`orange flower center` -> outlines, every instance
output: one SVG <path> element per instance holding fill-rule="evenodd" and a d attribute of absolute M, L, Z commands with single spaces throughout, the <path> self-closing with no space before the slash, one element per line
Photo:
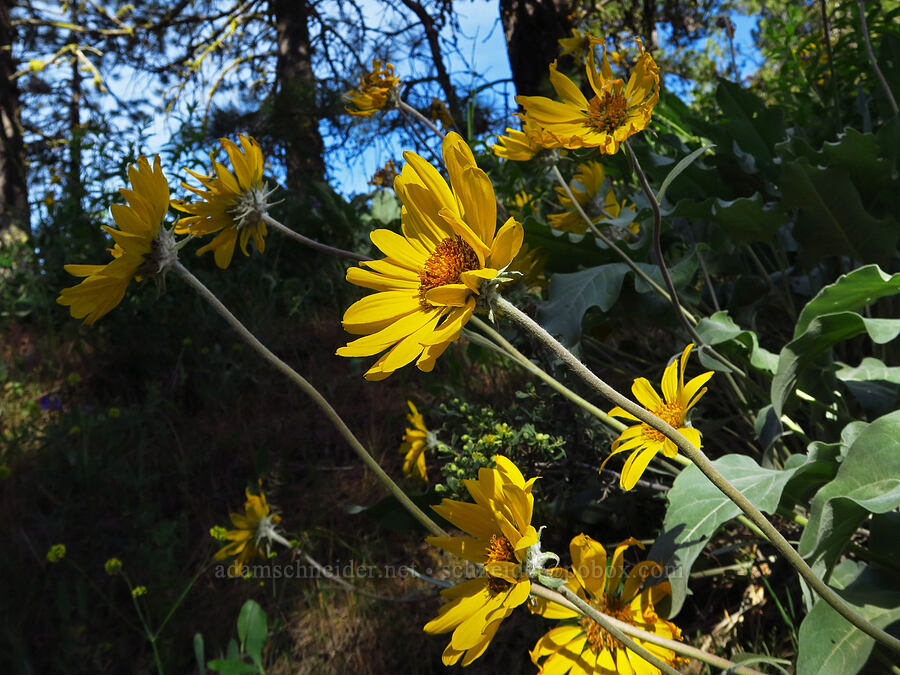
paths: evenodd
<path fill-rule="evenodd" d="M 446 285 L 459 283 L 461 274 L 466 271 L 480 269 L 479 261 L 476 253 L 472 247 L 458 236 L 453 236 L 441 241 L 425 263 L 424 269 L 420 273 L 419 298 L 423 306 L 427 308 L 432 307 L 425 299 L 425 294 L 431 289 Z"/>
<path fill-rule="evenodd" d="M 617 648 L 625 648 L 621 643 L 596 622 L 587 617 L 583 617 L 580 622 L 584 630 L 591 649 L 598 654 L 605 650 L 611 652 Z M 634 620 L 631 608 L 623 604 L 619 598 L 611 598 L 604 596 L 600 601 L 595 600 L 590 603 L 597 610 L 609 616 L 624 622 L 633 624 Z"/>
<path fill-rule="evenodd" d="M 515 551 L 507 538 L 500 536 L 492 535 L 489 545 L 486 550 L 486 557 L 485 564 L 497 562 L 511 562 L 516 563 Z M 487 587 L 490 594 L 494 596 L 501 592 L 508 590 L 512 585 L 504 579 L 488 574 L 488 578 Z"/>
<path fill-rule="evenodd" d="M 610 91 L 605 91 L 602 96 L 596 96 L 590 100 L 587 115 L 589 124 L 599 131 L 611 133 L 623 125 L 627 118 L 627 101 L 623 94 Z"/>
<path fill-rule="evenodd" d="M 685 412 L 682 408 L 680 403 L 676 402 L 666 402 L 651 411 L 655 415 L 670 425 L 677 429 L 683 424 Z M 661 432 L 644 423 L 642 426 L 642 435 L 649 440 L 657 442 L 663 442 L 666 438 Z"/>

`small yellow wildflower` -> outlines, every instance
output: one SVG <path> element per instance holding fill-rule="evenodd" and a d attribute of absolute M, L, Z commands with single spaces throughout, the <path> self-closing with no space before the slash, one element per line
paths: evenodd
<path fill-rule="evenodd" d="M 680 357 L 668 365 L 663 374 L 661 385 L 663 397 L 659 396 L 646 378 L 635 379 L 632 388 L 633 395 L 642 406 L 675 428 L 697 448 L 701 447 L 701 435 L 698 429 L 685 425 L 687 413 L 708 390 L 703 386 L 711 377 L 714 371 L 708 371 L 692 379 L 685 385 L 684 375 L 688 358 L 693 347 L 692 342 L 685 349 Z M 603 465 L 613 456 L 621 452 L 631 451 L 620 475 L 620 486 L 625 490 L 632 489 L 653 457 L 661 450 L 668 457 L 675 457 L 678 452 L 677 446 L 660 432 L 643 422 L 625 429 L 612 445 L 612 453 L 604 460 Z M 618 406 L 609 411 L 609 415 L 639 422 L 636 417 Z"/>
<path fill-rule="evenodd" d="M 133 598 L 137 598 L 143 596 L 147 594 L 148 590 L 146 586 L 141 585 L 133 588 L 131 594 Z"/>
<path fill-rule="evenodd" d="M 360 78 L 360 82 L 356 89 L 345 92 L 342 97 L 352 105 L 345 107 L 348 113 L 355 116 L 367 117 L 386 107 L 395 107 L 396 103 L 393 99 L 396 95 L 396 88 L 399 82 L 399 77 L 394 76 L 394 66 L 387 62 L 383 68 L 379 59 L 373 58 L 371 71 L 365 72 Z"/>
<path fill-rule="evenodd" d="M 618 545 L 607 568 L 607 553 L 600 544 L 583 533 L 572 539 L 570 546 L 573 570 L 566 574 L 568 588 L 599 611 L 613 618 L 664 638 L 679 640 L 682 635 L 678 627 L 657 615 L 654 605 L 672 592 L 668 581 L 644 588 L 647 579 L 658 575 L 664 570 L 660 564 L 652 561 L 643 561 L 634 566 L 625 578 L 621 594 L 619 590 L 623 575 L 623 555 L 632 544 L 644 548 L 636 539 L 629 538 Z M 548 618 L 565 621 L 541 637 L 530 654 L 534 664 L 540 666 L 539 674 L 564 673 L 570 671 L 580 673 L 633 673 L 637 675 L 658 675 L 658 669 L 627 648 L 593 620 L 558 604 L 538 599 L 534 611 Z M 669 665 L 675 665 L 681 661 L 674 651 L 635 638 L 636 642 Z"/>
<path fill-rule="evenodd" d="M 175 200 L 172 204 L 176 209 L 190 215 L 181 219 L 175 227 L 178 234 L 190 233 L 200 237 L 218 233 L 210 242 L 196 251 L 198 256 L 212 250 L 218 268 L 225 269 L 229 266 L 238 242 L 244 255 L 249 256 L 247 245 L 251 237 L 259 253 L 264 253 L 267 228 L 263 216 L 270 207 L 268 198 L 271 194 L 263 180 L 264 159 L 260 147 L 252 137 L 239 135 L 241 147 L 225 137 L 219 139 L 231 162 L 233 172 L 210 155 L 213 175 L 206 176 L 190 170 L 186 170 L 203 185 L 200 189 L 182 181 L 182 186 L 199 196 L 201 200 L 193 202 Z"/>
<path fill-rule="evenodd" d="M 389 159 L 383 167 L 377 170 L 368 183 L 369 185 L 382 188 L 392 188 L 395 178 L 400 174 L 397 170 L 397 166 L 393 160 Z"/>
<path fill-rule="evenodd" d="M 268 546 L 271 539 L 283 540 L 276 532 L 276 525 L 281 522 L 280 516 L 271 513 L 264 493 L 255 496 L 246 490 L 245 514 L 231 513 L 230 518 L 235 529 L 227 531 L 224 537 L 231 542 L 214 554 L 214 560 L 222 560 L 236 555 L 236 560 L 228 569 L 228 576 L 241 576 L 245 566 L 252 557 L 258 557 L 264 560 L 268 558 Z"/>
<path fill-rule="evenodd" d="M 54 564 L 59 562 L 65 558 L 66 554 L 66 546 L 63 544 L 55 544 L 47 551 L 46 558 L 49 562 Z"/>
<path fill-rule="evenodd" d="M 597 147 L 603 153 L 614 154 L 618 151 L 620 143 L 646 127 L 659 97 L 659 69 L 650 55 L 643 51 L 642 42 L 638 39 L 639 56 L 627 84 L 621 78 L 615 80 L 604 45 L 600 69 L 596 68 L 593 50 L 589 51 L 586 65 L 588 81 L 595 95 L 589 101 L 571 80 L 557 71 L 555 61 L 550 66 L 550 81 L 561 101 L 539 96 L 517 96 L 516 100 L 525 110 L 526 115 L 549 133 L 561 139 L 565 148 Z"/>
<path fill-rule="evenodd" d="M 108 575 L 113 576 L 120 574 L 123 568 L 123 564 L 121 560 L 115 557 L 109 559 L 105 562 L 104 567 L 105 571 Z"/>
<path fill-rule="evenodd" d="M 411 401 L 407 401 L 410 411 L 407 415 L 408 420 L 412 427 L 406 429 L 400 451 L 404 456 L 403 471 L 404 475 L 415 478 L 427 483 L 427 473 L 425 452 L 429 445 L 433 432 L 429 432 L 425 424 L 423 416 L 419 413 L 416 407 Z"/>

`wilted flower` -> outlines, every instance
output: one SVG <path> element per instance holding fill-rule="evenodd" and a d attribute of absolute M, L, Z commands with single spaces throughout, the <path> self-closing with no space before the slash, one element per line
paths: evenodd
<path fill-rule="evenodd" d="M 395 93 L 399 78 L 394 75 L 394 66 L 387 62 L 383 68 L 379 59 L 373 58 L 371 71 L 367 71 L 360 78 L 360 82 L 356 89 L 345 92 L 342 97 L 352 105 L 345 108 L 348 113 L 355 116 L 367 117 L 386 107 L 393 107 L 397 104 L 392 99 Z"/>

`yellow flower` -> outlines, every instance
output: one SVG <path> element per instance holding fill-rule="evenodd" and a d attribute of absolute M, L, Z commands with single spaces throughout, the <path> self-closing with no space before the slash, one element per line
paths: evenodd
<path fill-rule="evenodd" d="M 108 575 L 113 576 L 120 574 L 123 568 L 123 564 L 121 560 L 115 557 L 109 559 L 105 562 L 104 567 L 105 571 Z"/>
<path fill-rule="evenodd" d="M 601 544 L 581 533 L 570 542 L 573 571 L 566 585 L 584 600 L 602 613 L 646 631 L 668 639 L 681 639 L 680 628 L 657 616 L 654 605 L 672 592 L 668 581 L 644 588 L 645 580 L 662 573 L 662 565 L 652 561 L 640 562 L 626 575 L 621 593 L 619 588 L 623 575 L 623 554 L 631 544 L 644 548 L 636 539 L 629 538 L 617 546 L 608 570 L 606 553 Z M 541 637 L 530 654 L 535 666 L 544 658 L 538 673 L 594 673 L 612 675 L 616 673 L 633 673 L 637 675 L 658 675 L 658 669 L 627 648 L 594 621 L 558 604 L 538 599 L 535 611 L 548 618 L 568 620 Z M 680 660 L 674 651 L 634 638 L 637 643 L 673 667 Z"/>
<path fill-rule="evenodd" d="M 64 269 L 74 276 L 86 278 L 77 285 L 62 290 L 56 302 L 69 307 L 71 315 L 90 325 L 119 305 L 132 278 L 141 281 L 144 276 L 154 277 L 161 284 L 165 273 L 176 261 L 175 241 L 170 231 L 161 226 L 169 205 L 169 187 L 160 165 L 160 158 L 156 156 L 152 170 L 146 157 L 140 157 L 135 165 L 129 166 L 128 173 L 132 188 L 119 190 L 128 204 L 114 204 L 109 208 L 119 229 L 103 226 L 115 242 L 114 248 L 109 249 L 114 259 L 105 265 L 69 264 Z"/>
<path fill-rule="evenodd" d="M 571 31 L 573 37 L 567 38 L 562 38 L 558 39 L 558 44 L 562 49 L 560 56 L 571 54 L 577 59 L 592 46 L 591 37 L 589 34 L 574 28 Z"/>
<path fill-rule="evenodd" d="M 232 259 L 236 243 L 239 243 L 244 256 L 248 255 L 247 246 L 251 236 L 258 251 L 264 253 L 267 228 L 262 216 L 270 206 L 267 200 L 270 193 L 263 181 L 264 158 L 260 147 L 252 137 L 239 135 L 241 147 L 225 137 L 219 139 L 231 162 L 233 172 L 210 156 L 214 175 L 207 176 L 188 170 L 191 175 L 202 183 L 203 188 L 195 188 L 183 181 L 181 185 L 202 198 L 197 202 L 172 201 L 175 208 L 190 215 L 181 219 L 176 226 L 177 234 L 189 233 L 199 236 L 219 233 L 210 243 L 198 249 L 197 256 L 212 250 L 218 267 L 226 270 Z"/>
<path fill-rule="evenodd" d="M 446 104 L 438 98 L 433 98 L 428 110 L 429 117 L 432 121 L 439 122 L 445 131 L 452 130 L 455 126 L 454 121 Z"/>
<path fill-rule="evenodd" d="M 386 106 L 399 81 L 398 77 L 394 76 L 394 66 L 387 62 L 383 69 L 379 59 L 373 58 L 371 71 L 365 72 L 360 78 L 360 82 L 356 89 L 345 92 L 342 97 L 352 105 L 345 108 L 348 113 L 355 116 L 367 117 L 372 115 Z"/>
<path fill-rule="evenodd" d="M 386 188 L 392 187 L 395 179 L 398 174 L 396 164 L 392 159 L 388 159 L 384 167 L 378 169 L 368 183 L 369 185 L 377 187 Z"/>
<path fill-rule="evenodd" d="M 347 281 L 377 291 L 351 305 L 344 314 L 343 327 L 350 333 L 364 336 L 337 350 L 338 355 L 350 357 L 369 356 L 387 351 L 365 374 L 367 380 L 381 380 L 414 360 L 421 371 L 431 371 L 437 358 L 448 348 L 472 315 L 483 284 L 498 277 L 516 255 L 523 240 L 523 227 L 512 217 L 496 232 L 497 205 L 490 179 L 476 164 L 470 149 L 458 134 L 450 131 L 444 139 L 443 152 L 453 191 L 434 167 L 421 157 L 406 151 L 406 163 L 393 185 L 402 205 L 402 236 L 386 229 L 375 229 L 369 237 L 387 258 L 363 262 L 347 271 Z"/>
<path fill-rule="evenodd" d="M 275 527 L 281 520 L 280 516 L 271 513 L 264 493 L 255 496 L 246 489 L 245 515 L 230 513 L 230 519 L 235 528 L 226 532 L 225 537 L 229 542 L 214 555 L 214 560 L 221 560 L 234 556 L 238 557 L 228 569 L 228 576 L 240 576 L 245 565 L 254 557 L 267 558 L 269 539 L 282 539 L 276 532 Z"/>
<path fill-rule="evenodd" d="M 63 544 L 54 544 L 48 551 L 45 558 L 51 563 L 57 563 L 64 559 L 66 555 L 66 546 Z"/>
<path fill-rule="evenodd" d="M 527 115 L 548 132 L 563 140 L 563 147 L 571 149 L 583 147 L 598 147 L 603 153 L 612 154 L 618 152 L 619 144 L 648 125 L 652 111 L 659 98 L 659 69 L 649 54 L 643 51 L 642 42 L 638 39 L 640 55 L 633 68 L 627 86 L 623 79 L 615 79 L 604 46 L 600 70 L 596 68 L 593 50 L 589 51 L 586 67 L 588 80 L 595 95 L 590 102 L 571 80 L 557 71 L 555 61 L 550 66 L 550 81 L 561 101 L 538 96 L 517 96 L 516 100 L 525 110 Z"/>
<path fill-rule="evenodd" d="M 605 171 L 603 165 L 597 162 L 591 161 L 577 166 L 577 172 L 570 183 L 570 188 L 577 202 L 595 224 L 607 220 L 617 218 L 622 208 L 626 206 L 625 202 L 618 202 L 613 191 L 609 189 L 601 202 L 601 188 L 605 179 Z M 553 228 L 580 234 L 587 231 L 587 225 L 562 187 L 555 187 L 562 205 L 567 210 L 561 213 L 548 215 L 547 219 Z M 638 224 L 632 223 L 628 228 L 637 233 Z"/>
<path fill-rule="evenodd" d="M 526 481 L 517 467 L 507 458 L 497 454 L 495 458 L 497 469 L 481 468 L 477 480 L 466 480 L 465 484 L 475 503 L 444 499 L 434 510 L 469 536 L 427 537 L 427 542 L 483 567 L 483 575 L 460 583 L 440 593 L 448 600 L 441 608 L 437 617 L 426 624 L 423 629 L 432 635 L 453 631 L 450 642 L 443 653 L 444 665 L 453 665 L 462 658 L 462 666 L 468 666 L 484 652 L 504 619 L 518 606 L 526 602 L 531 590 L 531 582 L 523 573 L 522 566 L 529 554 L 529 549 L 538 543 L 538 533 L 531 524 L 534 500 L 531 493 L 535 477 Z"/>
<path fill-rule="evenodd" d="M 409 423 L 413 425 L 412 428 L 407 428 L 399 452 L 404 453 L 403 474 L 409 477 L 415 477 L 422 481 L 427 483 L 427 474 L 425 452 L 430 443 L 429 432 L 425 424 L 423 417 L 411 401 L 407 401 L 410 411 L 407 415 Z"/>
<path fill-rule="evenodd" d="M 633 381 L 632 392 L 637 401 L 648 410 L 674 427 L 698 449 L 701 445 L 701 434 L 697 429 L 685 425 L 685 419 L 689 411 L 708 390 L 702 386 L 714 375 L 712 370 L 691 379 L 685 386 L 684 377 L 687 361 L 693 346 L 692 342 L 685 349 L 680 359 L 676 359 L 665 368 L 661 384 L 663 399 L 659 396 L 646 378 L 639 378 Z M 651 460 L 661 449 L 666 457 L 677 456 L 677 446 L 660 432 L 645 423 L 639 423 L 624 430 L 612 445 L 612 452 L 603 464 L 619 452 L 632 451 L 621 472 L 620 485 L 625 490 L 630 490 L 636 483 Z M 608 414 L 639 422 L 637 418 L 620 407 L 615 407 Z"/>
<path fill-rule="evenodd" d="M 147 587 L 142 585 L 132 588 L 131 593 L 132 597 L 137 598 L 143 596 L 147 594 Z"/>
<path fill-rule="evenodd" d="M 514 259 L 510 265 L 510 270 L 521 273 L 521 277 L 517 277 L 512 281 L 521 281 L 526 288 L 536 286 L 544 288 L 549 284 L 545 271 L 548 254 L 541 249 L 530 249 L 528 244 L 523 244 L 518 255 Z"/>
<path fill-rule="evenodd" d="M 522 125 L 521 131 L 510 128 L 505 129 L 509 136 L 498 136 L 498 143 L 492 146 L 493 152 L 498 156 L 514 161 L 527 161 L 532 159 L 543 150 L 562 147 L 564 143 L 561 139 L 545 130 L 531 118 L 520 114 Z"/>

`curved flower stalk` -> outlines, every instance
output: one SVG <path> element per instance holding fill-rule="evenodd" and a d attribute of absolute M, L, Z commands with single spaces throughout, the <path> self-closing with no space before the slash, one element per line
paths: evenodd
<path fill-rule="evenodd" d="M 561 101 L 539 96 L 517 96 L 516 101 L 526 110 L 526 115 L 547 131 L 562 139 L 564 148 L 597 147 L 602 153 L 615 154 L 623 141 L 647 127 L 653 110 L 659 98 L 659 69 L 650 55 L 643 50 L 642 41 L 638 39 L 639 56 L 633 68 L 628 83 L 614 77 L 604 45 L 600 68 L 596 67 L 593 50 L 589 51 L 586 66 L 588 80 L 595 95 L 589 101 L 571 80 L 557 71 L 555 61 L 550 66 L 550 81 Z"/>
<path fill-rule="evenodd" d="M 646 378 L 635 378 L 631 391 L 641 405 L 674 428 L 697 448 L 701 447 L 701 432 L 685 423 L 689 411 L 707 391 L 705 384 L 714 375 L 711 370 L 693 378 L 685 385 L 684 376 L 687 362 L 694 344 L 687 345 L 680 358 L 673 361 L 666 367 L 661 382 L 662 398 Z M 622 452 L 631 451 L 621 473 L 620 484 L 624 490 L 632 489 L 654 456 L 661 450 L 666 457 L 673 458 L 679 453 L 676 444 L 659 431 L 636 417 L 619 406 L 609 411 L 609 416 L 618 417 L 640 423 L 625 429 L 612 445 L 612 452 L 601 465 L 601 469 L 611 457 Z"/>
<path fill-rule="evenodd" d="M 350 357 L 369 356 L 386 351 L 365 374 L 367 380 L 381 380 L 414 360 L 421 371 L 432 371 L 436 360 L 456 338 L 473 313 L 484 283 L 498 278 L 520 249 L 524 235 L 522 226 L 512 217 L 497 231 L 497 206 L 491 181 L 477 165 L 470 149 L 459 135 L 450 131 L 443 142 L 443 154 L 451 182 L 452 190 L 434 167 L 416 153 L 405 152 L 406 163 L 393 185 L 402 205 L 402 236 L 384 228 L 373 231 L 370 237 L 386 258 L 363 262 L 347 271 L 348 282 L 378 291 L 352 304 L 344 313 L 343 324 L 346 331 L 362 336 L 336 351 L 338 355 Z"/>
<path fill-rule="evenodd" d="M 213 250 L 217 267 L 225 269 L 229 266 L 237 243 L 244 255 L 249 256 L 247 245 L 251 237 L 259 253 L 264 253 L 267 228 L 263 216 L 271 205 L 268 199 L 271 194 L 263 180 L 264 159 L 259 144 L 251 137 L 239 134 L 240 146 L 226 138 L 218 139 L 230 159 L 233 172 L 210 156 L 213 175 L 208 176 L 186 170 L 204 186 L 198 189 L 182 181 L 182 186 L 199 196 L 201 201 L 191 202 L 173 200 L 173 208 L 192 215 L 180 219 L 175 231 L 180 234 L 188 233 L 202 236 L 218 233 L 210 243 L 197 250 L 197 256 Z"/>
<path fill-rule="evenodd" d="M 529 550 L 539 542 L 538 533 L 531 524 L 534 502 L 532 487 L 537 478 L 525 479 L 514 463 L 504 456 L 496 455 L 496 469 L 481 468 L 477 479 L 464 482 L 475 503 L 445 499 L 432 509 L 459 528 L 468 536 L 427 537 L 427 542 L 483 567 L 483 574 L 442 591 L 442 596 L 448 600 L 441 608 L 437 617 L 424 626 L 425 631 L 433 635 L 452 631 L 451 640 L 443 654 L 444 665 L 452 665 L 461 659 L 464 667 L 483 654 L 505 618 L 517 607 L 527 600 L 531 591 L 531 583 L 525 571 Z"/>
<path fill-rule="evenodd" d="M 578 166 L 577 171 L 569 185 L 569 191 L 559 186 L 555 188 L 565 212 L 547 215 L 547 221 L 556 229 L 581 234 L 586 233 L 588 229 L 587 224 L 581 216 L 582 211 L 592 218 L 595 225 L 600 224 L 605 220 L 617 218 L 622 209 L 626 207 L 626 203 L 618 201 L 612 189 L 608 189 L 604 196 L 601 189 L 605 180 L 605 169 L 599 162 L 589 161 Z M 639 230 L 639 225 L 635 222 L 627 226 L 630 232 L 636 234 Z M 570 191 L 581 209 L 577 209 L 569 195 Z"/>
<path fill-rule="evenodd" d="M 595 609 L 613 618 L 664 638 L 681 640 L 681 630 L 674 624 L 659 617 L 654 605 L 672 592 L 668 581 L 647 587 L 643 585 L 646 580 L 661 573 L 663 569 L 658 562 L 642 561 L 624 576 L 623 559 L 625 551 L 632 545 L 644 548 L 635 538 L 628 538 L 617 546 L 608 565 L 606 552 L 600 544 L 582 533 L 571 540 L 572 572 L 565 572 L 569 590 Z M 539 639 L 530 655 L 534 664 L 540 666 L 539 673 L 559 673 L 571 670 L 578 673 L 656 675 L 659 670 L 624 645 L 593 620 L 569 608 L 540 598 L 532 611 L 545 617 L 564 621 Z M 676 652 L 635 638 L 636 643 L 667 664 L 674 666 L 680 661 Z"/>
<path fill-rule="evenodd" d="M 428 483 L 425 451 L 434 444 L 435 434 L 428 430 L 422 415 L 411 401 L 407 401 L 410 411 L 406 416 L 412 427 L 406 429 L 400 451 L 404 455 L 403 472 L 407 477 L 414 477 L 424 483 Z"/>
<path fill-rule="evenodd" d="M 231 513 L 230 519 L 235 528 L 224 533 L 224 539 L 230 541 L 214 555 L 214 560 L 222 560 L 232 557 L 236 557 L 235 561 L 228 567 L 228 577 L 241 576 L 247 563 L 255 557 L 265 560 L 268 558 L 269 545 L 271 541 L 277 541 L 290 548 L 290 544 L 278 533 L 276 527 L 281 521 L 280 516 L 271 513 L 264 492 L 254 495 L 247 489 L 244 508 L 245 514 Z"/>
<path fill-rule="evenodd" d="M 345 92 L 342 98 L 350 104 L 344 108 L 351 115 L 362 117 L 368 117 L 387 107 L 396 107 L 396 88 L 400 80 L 394 73 L 394 66 L 390 63 L 385 63 L 384 68 L 379 58 L 373 58 L 371 70 L 366 72 L 361 75 L 359 84 L 356 89 Z"/>
<path fill-rule="evenodd" d="M 161 168 L 159 156 L 154 157 L 153 168 L 145 157 L 141 156 L 136 163 L 127 169 L 131 188 L 119 190 L 128 204 L 114 204 L 109 208 L 119 229 L 108 226 L 102 227 L 115 241 L 114 247 L 110 251 L 114 259 L 104 265 L 65 264 L 66 272 L 85 279 L 75 286 L 63 289 L 57 299 L 57 303 L 69 307 L 73 318 L 84 319 L 85 325 L 92 325 L 120 303 L 131 280 L 142 281 L 145 277 L 153 278 L 160 286 L 164 286 L 164 275 L 177 261 L 177 246 L 171 231 L 162 226 L 169 204 L 169 186 Z"/>

